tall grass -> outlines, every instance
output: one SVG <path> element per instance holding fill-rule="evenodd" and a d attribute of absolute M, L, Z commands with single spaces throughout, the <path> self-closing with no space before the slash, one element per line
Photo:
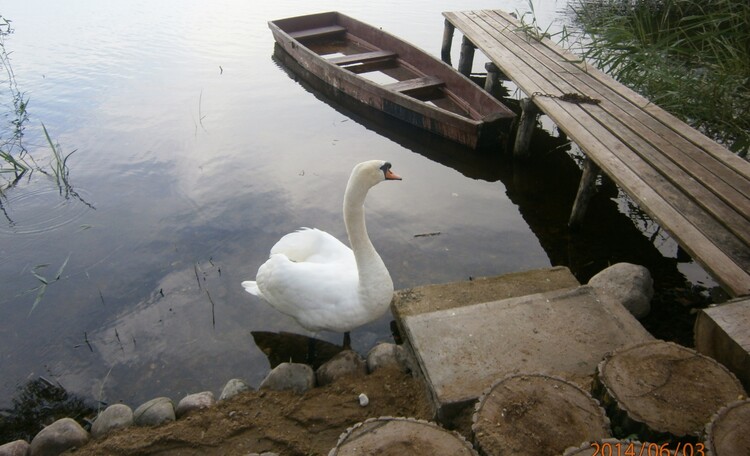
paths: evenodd
<path fill-rule="evenodd" d="M 750 2 L 745 0 L 578 0 L 572 7 L 577 19 L 590 39 L 585 49 L 585 58 L 611 74 L 621 82 L 635 89 L 656 103 L 741 155 L 746 156 L 750 147 L 750 17 Z"/>

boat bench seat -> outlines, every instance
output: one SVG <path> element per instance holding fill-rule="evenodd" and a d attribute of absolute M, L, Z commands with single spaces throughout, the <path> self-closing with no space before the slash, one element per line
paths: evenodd
<path fill-rule="evenodd" d="M 419 91 L 434 89 L 446 85 L 443 81 L 436 77 L 432 76 L 427 76 L 425 77 L 415 78 L 384 85 L 384 88 L 406 94 L 410 94 Z"/>
<path fill-rule="evenodd" d="M 396 58 L 397 54 L 391 51 L 377 50 L 379 51 L 374 51 L 354 54 L 331 58 L 327 60 L 331 63 L 341 66 L 364 63 L 380 60 Z"/>
<path fill-rule="evenodd" d="M 289 32 L 290 36 L 295 39 L 300 40 L 319 38 L 327 37 L 332 35 L 341 34 L 346 32 L 346 28 L 341 26 L 335 25 L 327 26 L 309 29 L 301 30 L 293 32 Z"/>

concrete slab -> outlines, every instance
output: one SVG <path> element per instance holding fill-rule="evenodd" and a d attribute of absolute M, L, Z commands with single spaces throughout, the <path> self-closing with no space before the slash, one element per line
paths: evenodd
<path fill-rule="evenodd" d="M 500 276 L 475 278 L 471 280 L 442 284 L 429 285 L 397 291 L 391 309 L 398 320 L 406 316 L 486 302 L 567 288 L 577 288 L 580 284 L 567 267 L 553 267 L 541 269 L 507 274 Z"/>
<path fill-rule="evenodd" d="M 750 298 L 742 298 L 723 304 L 701 310 L 696 319 L 694 330 L 695 344 L 696 350 L 719 361 L 735 374 L 742 383 L 746 391 L 750 392 Z"/>
<path fill-rule="evenodd" d="M 494 381 L 511 374 L 522 373 L 541 373 L 565 378 L 587 388 L 597 365 L 606 353 L 623 346 L 654 339 L 621 304 L 599 294 L 591 287 L 583 286 L 461 306 L 434 302 L 429 305 L 411 304 L 408 308 L 415 309 L 444 307 L 439 310 L 397 314 L 403 335 L 411 347 L 432 396 L 437 419 L 447 425 L 455 425 L 454 418 L 465 411 Z M 423 287 L 420 296 L 434 296 L 430 291 L 441 290 L 442 296 L 451 296 L 442 285 L 437 288 Z"/>

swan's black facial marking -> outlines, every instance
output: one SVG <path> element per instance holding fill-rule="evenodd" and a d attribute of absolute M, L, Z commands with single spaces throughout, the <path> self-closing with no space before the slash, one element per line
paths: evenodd
<path fill-rule="evenodd" d="M 383 171 L 385 180 L 401 180 L 401 177 L 397 175 L 391 171 L 391 163 L 387 162 L 386 162 L 379 168 Z"/>

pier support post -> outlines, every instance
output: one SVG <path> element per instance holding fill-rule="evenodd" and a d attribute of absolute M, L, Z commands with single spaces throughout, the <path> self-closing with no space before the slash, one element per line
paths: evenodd
<path fill-rule="evenodd" d="M 496 98 L 500 99 L 504 97 L 508 97 L 509 93 L 507 88 L 501 84 L 500 80 L 508 80 L 508 79 L 497 66 L 492 62 L 485 63 L 485 68 L 487 72 L 487 76 L 485 82 L 484 90 L 491 94 Z"/>
<path fill-rule="evenodd" d="M 584 161 L 583 171 L 578 190 L 573 206 L 568 224 L 571 229 L 575 229 L 579 227 L 585 214 L 588 204 L 596 189 L 596 180 L 600 172 L 600 168 L 588 157 Z"/>
<path fill-rule="evenodd" d="M 500 71 L 498 67 L 492 62 L 488 62 L 484 65 L 487 72 L 487 76 L 485 82 L 484 90 L 491 94 L 492 94 L 497 90 L 499 83 L 499 75 Z"/>
<path fill-rule="evenodd" d="M 532 135 L 535 128 L 538 116 L 541 111 L 535 104 L 531 98 L 523 98 L 520 103 L 522 111 L 521 115 L 519 119 L 513 153 L 515 158 L 527 158 L 529 154 L 529 147 Z"/>
<path fill-rule="evenodd" d="M 462 74 L 468 77 L 470 76 L 473 64 L 474 52 L 476 47 L 465 35 L 462 40 L 461 50 L 460 55 L 458 67 L 458 71 Z"/>
<path fill-rule="evenodd" d="M 451 53 L 452 43 L 455 27 L 452 23 L 446 19 L 444 29 L 441 50 L 441 60 L 449 65 L 452 65 L 451 60 Z"/>

